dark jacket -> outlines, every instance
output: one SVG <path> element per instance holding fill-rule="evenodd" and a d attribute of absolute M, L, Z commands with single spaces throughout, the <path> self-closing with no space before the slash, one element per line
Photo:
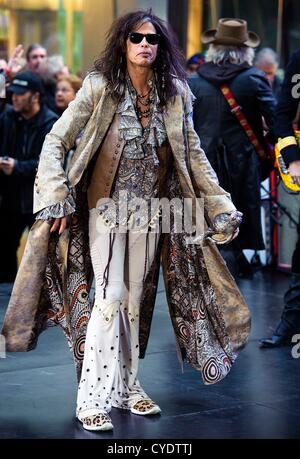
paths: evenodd
<path fill-rule="evenodd" d="M 196 98 L 194 105 L 194 121 L 195 129 L 201 140 L 203 148 L 210 162 L 217 173 L 221 186 L 231 193 L 232 199 L 235 205 L 244 215 L 244 219 L 240 229 L 238 241 L 241 248 L 258 250 L 264 248 L 261 225 L 260 194 L 260 163 L 257 154 L 244 131 L 235 116 L 231 113 L 230 108 L 219 87 L 223 83 L 227 83 L 251 126 L 260 140 L 263 142 L 263 132 L 262 115 L 268 125 L 272 130 L 274 116 L 275 100 L 270 86 L 262 71 L 246 65 L 238 65 L 228 64 L 221 66 L 210 63 L 205 63 L 199 68 L 198 73 L 189 78 L 190 87 Z"/>
<path fill-rule="evenodd" d="M 300 95 L 299 80 L 292 82 L 293 75 L 300 75 L 300 50 L 296 50 L 293 54 L 288 64 L 281 90 L 278 97 L 278 104 L 276 109 L 275 132 L 276 136 L 282 138 L 294 135 L 293 126 L 293 120 L 295 119 L 300 99 Z M 300 160 L 300 149 L 295 145 L 291 145 L 280 151 L 287 165 L 291 162 L 296 160 Z M 293 97 L 294 90 L 296 94 L 297 97 Z"/>
<path fill-rule="evenodd" d="M 282 82 L 281 78 L 279 78 L 276 74 L 275 76 L 272 85 L 272 89 L 275 99 L 277 100 L 279 95 L 281 91 Z"/>
<path fill-rule="evenodd" d="M 40 111 L 33 118 L 26 120 L 14 111 L 11 106 L 7 106 L 4 112 L 0 118 L 0 156 L 8 156 L 16 159 L 16 164 L 13 172 L 11 176 L 6 175 L 0 170 L 0 184 L 1 210 L 14 213 L 29 214 L 33 212 L 33 191 L 34 179 L 42 146 L 46 135 L 51 129 L 58 116 L 47 108 L 46 106 L 42 106 Z"/>

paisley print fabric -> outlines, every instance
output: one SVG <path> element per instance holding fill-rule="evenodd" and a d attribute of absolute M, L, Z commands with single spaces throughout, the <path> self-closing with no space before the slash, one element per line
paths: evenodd
<path fill-rule="evenodd" d="M 50 243 L 49 250 L 49 256 L 45 274 L 47 285 L 44 289 L 43 294 L 48 300 L 47 318 L 42 326 L 47 328 L 57 324 L 61 326 L 66 337 L 71 351 L 73 352 L 74 359 L 78 380 L 80 376 L 84 352 L 84 347 L 87 325 L 91 314 L 92 302 L 89 296 L 91 282 L 93 275 L 87 233 L 85 229 L 88 221 L 88 215 L 87 210 L 81 199 L 86 196 L 79 192 L 79 198 L 76 203 L 76 211 L 73 215 L 70 225 L 68 247 L 65 247 L 66 253 L 60 255 L 57 242 L 58 236 L 54 237 Z M 54 261 L 58 259 L 62 260 L 59 265 Z M 53 272 L 55 268 L 59 271 Z"/>
<path fill-rule="evenodd" d="M 57 233 L 49 234 L 49 223 L 37 220 L 29 234 L 27 245 L 12 293 L 9 307 L 7 311 L 3 331 L 7 338 L 7 350 L 22 351 L 33 350 L 36 346 L 39 334 L 50 327 L 60 325 L 67 339 L 70 349 L 73 353 L 78 381 L 80 377 L 84 351 L 84 345 L 87 326 L 91 313 L 93 301 L 89 296 L 93 275 L 89 247 L 87 227 L 88 223 L 88 211 L 86 203 L 86 196 L 80 189 L 76 202 L 76 210 L 70 222 L 70 227 L 59 237 Z"/>
<path fill-rule="evenodd" d="M 203 382 L 208 385 L 214 383 L 225 377 L 236 357 L 231 348 L 230 341 L 220 309 L 217 302 L 216 296 L 208 277 L 200 245 L 187 244 L 186 234 L 174 232 L 174 217 L 171 216 L 171 229 L 169 238 L 166 238 L 163 250 L 163 255 L 166 259 L 165 272 L 165 280 L 169 294 L 169 308 L 182 359 L 186 360 L 197 369 L 201 371 Z M 175 170 L 169 181 L 169 199 L 181 196 L 179 180 Z"/>

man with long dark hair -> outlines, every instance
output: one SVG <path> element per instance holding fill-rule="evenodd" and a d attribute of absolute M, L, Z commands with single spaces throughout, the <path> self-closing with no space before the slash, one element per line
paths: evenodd
<path fill-rule="evenodd" d="M 214 172 L 206 158 L 192 124 L 192 97 L 185 79 L 182 60 L 173 36 L 165 23 L 149 11 L 137 11 L 117 19 L 109 32 L 105 49 L 78 93 L 46 139 L 40 161 L 36 181 L 34 208 L 38 219 L 29 236 L 27 248 L 6 316 L 3 330 L 8 350 L 26 350 L 34 348 L 40 330 L 59 322 L 67 335 L 77 366 L 79 383 L 76 416 L 87 430 L 110 430 L 113 426 L 109 414 L 112 407 L 125 409 L 136 415 L 155 415 L 162 410 L 145 392 L 137 378 L 139 357 L 144 356 L 148 340 L 159 275 L 159 266 L 162 259 L 168 304 L 180 355 L 200 371 L 205 384 L 212 384 L 225 377 L 249 333 L 249 311 L 225 266 L 211 237 L 226 242 L 236 235 L 240 217 L 227 193 L 219 186 Z M 178 210 L 174 202 L 170 209 L 170 228 L 162 234 L 162 204 L 160 198 L 183 204 L 185 198 L 200 210 L 212 227 L 196 239 L 189 238 L 194 228 L 178 230 L 175 226 Z M 70 163 L 67 177 L 62 167 L 64 155 L 74 144 L 77 134 L 83 129 L 83 135 Z M 88 295 L 93 273 L 95 278 L 95 303 L 91 312 Z M 19 295 L 26 281 L 27 295 Z"/>

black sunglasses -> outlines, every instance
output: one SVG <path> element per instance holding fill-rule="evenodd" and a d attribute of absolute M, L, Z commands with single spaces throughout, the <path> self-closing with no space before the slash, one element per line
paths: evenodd
<path fill-rule="evenodd" d="M 147 42 L 152 45 L 156 45 L 158 44 L 160 39 L 160 35 L 156 33 L 143 34 L 136 32 L 133 32 L 129 33 L 128 37 L 133 44 L 137 44 L 141 43 L 145 36 Z"/>

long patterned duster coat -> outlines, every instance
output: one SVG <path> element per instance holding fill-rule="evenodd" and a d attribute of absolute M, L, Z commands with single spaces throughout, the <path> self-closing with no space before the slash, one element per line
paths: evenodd
<path fill-rule="evenodd" d="M 49 326 L 61 325 L 74 355 L 78 379 L 80 375 L 86 329 L 92 306 L 89 296 L 93 275 L 89 251 L 88 228 L 88 212 L 86 194 L 86 178 L 90 167 L 115 115 L 117 103 L 112 97 L 106 82 L 100 74 L 90 74 L 85 80 L 83 86 L 46 138 L 41 155 L 35 183 L 34 213 L 65 200 L 71 193 L 76 196 L 76 210 L 71 219 L 69 227 L 61 236 L 49 232 L 50 222 L 37 220 L 30 231 L 22 262 L 18 272 L 5 318 L 2 332 L 5 336 L 8 351 L 29 351 L 36 347 L 39 334 Z M 179 358 L 188 362 L 199 371 L 205 384 L 212 384 L 226 376 L 248 337 L 250 328 L 250 316 L 248 308 L 214 243 L 204 238 L 200 244 L 187 244 L 186 233 L 177 233 L 171 224 L 170 232 L 161 236 L 155 260 L 145 280 L 140 316 L 140 358 L 144 357 L 149 335 L 158 282 L 160 262 L 162 266 L 170 316 L 175 334 Z M 178 93 L 174 100 L 170 101 L 164 111 L 164 119 L 174 174 L 169 175 L 170 197 L 192 198 L 202 197 L 203 211 L 208 225 L 218 214 L 231 212 L 235 209 L 228 194 L 219 186 L 215 174 L 206 158 L 192 124 L 192 109 L 191 94 L 187 85 L 177 82 Z M 74 146 L 77 134 L 83 129 L 84 133 L 71 161 L 67 177 L 63 167 L 65 153 Z M 108 196 L 114 177 L 107 174 L 113 161 L 115 145 L 112 145 L 112 155 L 103 171 L 103 178 Z"/>

